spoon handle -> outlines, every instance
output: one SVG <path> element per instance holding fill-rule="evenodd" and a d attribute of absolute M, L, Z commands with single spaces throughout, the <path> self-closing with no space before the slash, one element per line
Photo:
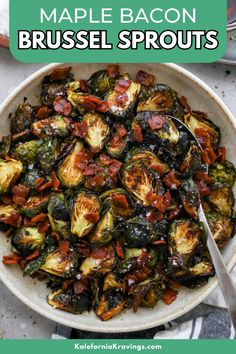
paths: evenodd
<path fill-rule="evenodd" d="M 234 285 L 227 269 L 225 265 L 221 254 L 218 248 L 208 223 L 206 219 L 205 214 L 202 208 L 202 205 L 200 205 L 199 210 L 199 220 L 203 223 L 205 230 L 207 234 L 207 245 L 212 258 L 212 260 L 219 282 L 230 316 L 235 330 L 236 330 L 236 289 Z"/>

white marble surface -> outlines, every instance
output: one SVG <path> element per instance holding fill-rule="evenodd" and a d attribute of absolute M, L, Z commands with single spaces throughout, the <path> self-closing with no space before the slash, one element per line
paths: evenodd
<path fill-rule="evenodd" d="M 0 282 L 0 338 L 50 338 L 54 327 L 55 323 L 44 318 L 27 307 L 22 303 Z M 181 65 L 205 81 L 224 101 L 236 116 L 236 102 L 235 98 L 236 84 L 236 67 L 217 64 L 187 64 Z M 44 65 L 41 64 L 22 64 L 13 59 L 9 51 L 5 49 L 0 48 L 0 103 L 4 100 L 12 89 L 31 74 Z"/>

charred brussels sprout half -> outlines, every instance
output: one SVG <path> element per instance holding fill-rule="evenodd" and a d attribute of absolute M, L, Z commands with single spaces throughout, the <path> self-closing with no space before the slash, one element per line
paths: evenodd
<path fill-rule="evenodd" d="M 13 204 L 7 204 L 9 205 L 3 204 L 1 202 L 0 207 L 0 223 L 4 223 L 8 224 L 11 219 L 12 215 L 19 215 L 17 207 Z"/>
<path fill-rule="evenodd" d="M 34 135 L 40 138 L 56 137 L 60 137 L 62 138 L 68 136 L 69 132 L 68 125 L 66 118 L 62 116 L 58 115 L 41 120 L 40 120 L 33 123 L 31 128 Z"/>
<path fill-rule="evenodd" d="M 100 195 L 100 199 L 104 201 L 104 205 L 107 205 L 111 211 L 112 215 L 116 217 L 128 218 L 129 217 L 134 213 L 133 203 L 130 197 L 124 189 L 120 188 L 115 188 L 117 189 L 112 189 L 105 192 Z"/>
<path fill-rule="evenodd" d="M 87 126 L 87 133 L 85 139 L 85 140 L 90 147 L 91 149 L 94 153 L 98 153 L 103 147 L 109 135 L 110 130 L 108 125 L 102 115 L 101 115 L 97 113 L 87 113 L 87 114 L 83 116 L 83 122 L 86 122 Z"/>
<path fill-rule="evenodd" d="M 135 161 L 130 163 L 125 164 L 121 171 L 121 178 L 124 188 L 131 194 L 140 202 L 145 206 L 149 205 L 147 198 L 147 194 L 155 191 L 155 182 L 154 177 L 151 171 L 146 168 L 140 163 Z"/>
<path fill-rule="evenodd" d="M 126 162 L 142 161 L 140 162 L 146 167 L 158 171 L 158 170 L 162 173 L 166 173 L 169 171 L 169 167 L 167 163 L 162 162 L 158 156 L 153 152 L 144 148 L 140 149 L 139 148 L 135 148 L 127 155 Z"/>
<path fill-rule="evenodd" d="M 112 210 L 108 209 L 102 217 L 91 233 L 89 239 L 92 245 L 97 245 L 97 246 L 106 244 L 110 242 L 112 238 L 112 233 L 114 226 L 114 218 L 112 214 Z"/>
<path fill-rule="evenodd" d="M 232 214 L 234 203 L 235 201 L 232 189 L 229 185 L 217 183 L 212 186 L 211 189 L 210 195 L 208 196 L 208 200 L 213 209 L 221 214 L 221 215 L 230 217 Z"/>
<path fill-rule="evenodd" d="M 44 195 L 40 196 L 33 196 L 29 197 L 26 201 L 22 206 L 21 210 L 24 215 L 30 218 L 32 218 L 37 215 L 41 213 L 46 211 L 47 209 L 48 202 L 49 198 L 47 195 Z"/>
<path fill-rule="evenodd" d="M 234 229 L 234 225 L 230 218 L 221 215 L 215 212 L 209 211 L 211 212 L 206 213 L 206 217 L 215 240 L 219 248 L 223 248 L 225 244 L 232 236 Z"/>
<path fill-rule="evenodd" d="M 55 219 L 61 220 L 65 220 L 63 221 L 69 220 L 69 213 L 65 197 L 63 193 L 55 193 L 50 196 L 50 197 L 48 205 L 48 212 L 51 217 Z"/>
<path fill-rule="evenodd" d="M 38 154 L 38 150 L 43 141 L 40 140 L 34 140 L 18 144 L 13 151 L 14 152 L 14 156 L 17 160 L 21 160 L 22 162 L 28 164 L 37 162 L 36 161 L 36 159 Z"/>
<path fill-rule="evenodd" d="M 23 104 L 19 106 L 11 120 L 11 134 L 17 134 L 22 132 L 28 129 L 30 129 L 31 123 L 32 122 L 33 108 L 28 104 Z"/>
<path fill-rule="evenodd" d="M 19 177 L 23 169 L 23 166 L 21 162 L 17 160 L 12 159 L 4 160 L 0 159 L 0 195 L 9 192 L 10 188 L 12 187 Z"/>
<path fill-rule="evenodd" d="M 204 147 L 212 147 L 213 149 L 217 149 L 219 145 L 220 141 L 220 131 L 218 127 L 210 120 L 206 118 L 204 114 L 200 112 L 192 112 L 184 116 L 184 122 L 191 131 L 198 139 L 200 143 Z"/>
<path fill-rule="evenodd" d="M 226 160 L 223 164 L 216 162 L 209 167 L 209 176 L 212 177 L 213 181 L 213 183 L 225 183 L 233 187 L 236 179 L 236 171 L 234 166 L 231 162 L 227 161 Z"/>
<path fill-rule="evenodd" d="M 157 84 L 148 88 L 143 95 L 143 96 L 137 107 L 137 112 L 146 111 L 155 111 L 161 113 L 169 113 L 173 112 L 176 106 L 176 94 L 170 87 L 166 85 Z"/>
<path fill-rule="evenodd" d="M 86 258 L 82 263 L 80 267 L 80 269 L 84 276 L 91 275 L 89 274 L 103 273 L 101 274 L 109 273 L 114 268 L 116 260 L 115 253 L 112 245 L 108 245 L 103 247 L 95 248 L 92 250 L 92 254 L 91 256 Z"/>
<path fill-rule="evenodd" d="M 67 253 L 63 253 L 59 250 L 55 250 L 47 255 L 45 262 L 41 267 L 42 270 L 48 273 L 61 277 L 68 278 L 72 277 L 77 269 L 78 265 L 78 258 L 76 253 L 72 251 L 71 251 Z"/>
<path fill-rule="evenodd" d="M 65 97 L 66 95 L 66 89 L 64 84 L 56 83 L 45 83 L 42 88 L 41 97 L 41 103 L 44 105 L 51 107 L 56 97 L 60 96 L 61 97 Z"/>
<path fill-rule="evenodd" d="M 203 261 L 199 263 L 198 263 L 191 267 L 186 270 L 187 269 L 182 269 L 177 271 L 171 275 L 172 279 L 177 282 L 189 288 L 194 288 L 199 286 L 208 281 L 209 277 L 211 277 L 215 275 L 214 269 L 212 263 L 209 261 Z"/>
<path fill-rule="evenodd" d="M 181 172 L 184 177 L 193 177 L 193 175 L 197 172 L 202 169 L 201 151 L 200 150 L 195 144 L 191 144 L 191 145 L 180 167 Z"/>
<path fill-rule="evenodd" d="M 109 113 L 114 116 L 121 119 L 124 119 L 130 114 L 134 107 L 136 103 L 141 87 L 141 85 L 135 81 L 129 80 L 129 77 L 125 76 L 124 78 L 120 78 L 116 84 L 117 86 L 120 83 L 121 86 L 127 88 L 120 94 L 117 92 L 116 87 L 107 94 L 105 98 L 109 105 L 110 106 Z"/>
<path fill-rule="evenodd" d="M 39 232 L 37 227 L 21 227 L 20 229 L 16 230 L 12 238 L 12 245 L 22 256 L 26 256 L 34 251 L 38 249 L 42 249 L 44 247 L 45 243 L 45 233 L 41 233 Z"/>
<path fill-rule="evenodd" d="M 187 179 L 189 180 L 183 180 L 179 191 L 180 195 L 184 208 L 186 211 L 192 218 L 197 219 L 198 217 L 198 209 L 200 204 L 199 193 L 198 188 L 196 184 L 192 179 Z"/>
<path fill-rule="evenodd" d="M 148 279 L 142 282 L 136 286 L 134 290 L 134 294 L 135 298 L 137 298 L 140 303 L 140 306 L 147 307 L 154 307 L 163 294 L 163 291 L 165 287 L 163 280 L 160 276 L 155 276 L 153 277 Z"/>
<path fill-rule="evenodd" d="M 81 294 L 77 294 L 74 292 L 72 287 L 69 288 L 65 290 L 60 289 L 51 293 L 48 297 L 48 304 L 54 308 L 55 308 L 68 312 L 75 314 L 80 314 L 88 310 L 89 308 L 89 297 L 88 295 L 85 291 Z"/>
<path fill-rule="evenodd" d="M 78 237 L 82 237 L 88 234 L 91 230 L 100 217 L 99 215 L 100 211 L 100 203 L 97 197 L 90 193 L 82 191 L 75 196 L 71 208 L 71 233 L 77 235 Z"/>
<path fill-rule="evenodd" d="M 125 224 L 123 236 L 126 244 L 130 246 L 131 247 L 142 247 L 147 246 L 147 245 L 152 243 L 152 241 L 156 239 L 156 237 L 154 229 L 152 225 L 144 218 L 139 217 L 135 217 L 135 218 L 128 220 Z"/>
<path fill-rule="evenodd" d="M 43 177 L 43 175 L 38 169 L 34 168 L 26 171 L 22 179 L 22 182 L 25 186 L 29 188 L 31 194 L 37 194 L 38 192 L 36 188 L 35 183 L 37 179 Z"/>
<path fill-rule="evenodd" d="M 186 219 L 176 220 L 171 223 L 168 234 L 168 243 L 169 251 L 171 255 L 179 258 L 181 265 L 185 264 L 187 259 L 194 253 L 196 248 L 200 244 L 201 240 L 202 231 L 198 224 L 190 220 Z"/>
<path fill-rule="evenodd" d="M 82 143 L 78 141 L 76 141 L 74 146 L 70 153 L 69 153 L 61 163 L 58 169 L 58 176 L 62 185 L 68 188 L 75 188 L 79 186 L 82 182 L 84 178 L 83 175 L 82 170 L 78 167 L 76 163 L 76 159 L 78 154 L 83 151 L 84 148 Z"/>
<path fill-rule="evenodd" d="M 45 139 L 41 145 L 40 145 L 37 153 L 38 157 L 38 161 L 42 170 L 47 174 L 51 172 L 55 164 L 57 158 L 59 154 L 59 143 L 56 139 L 52 139 L 48 138 L 50 139 Z"/>
<path fill-rule="evenodd" d="M 122 293 L 115 290 L 110 290 L 104 293 L 104 294 L 99 301 L 98 308 L 97 306 L 96 312 L 97 316 L 103 321 L 106 321 L 110 319 L 120 313 L 124 308 L 126 302 Z"/>
<path fill-rule="evenodd" d="M 104 98 L 104 97 L 107 93 L 109 91 L 114 87 L 115 81 L 114 79 L 109 78 L 108 73 L 107 75 L 107 70 L 101 70 L 92 74 L 88 81 L 90 88 L 93 94 L 100 97 Z"/>

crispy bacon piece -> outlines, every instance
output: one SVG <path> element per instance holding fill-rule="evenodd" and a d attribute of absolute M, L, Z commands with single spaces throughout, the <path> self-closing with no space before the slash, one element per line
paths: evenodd
<path fill-rule="evenodd" d="M 4 256 L 3 257 L 3 263 L 7 265 L 17 264 L 19 262 L 20 258 L 20 256 L 16 254 L 10 254 L 12 255 Z"/>
<path fill-rule="evenodd" d="M 59 179 L 58 179 L 56 174 L 55 171 L 53 171 L 51 172 L 52 182 L 52 187 L 54 191 L 58 191 L 59 187 L 60 187 L 60 183 Z"/>
<path fill-rule="evenodd" d="M 71 67 L 66 67 L 62 68 L 58 68 L 54 70 L 50 76 L 50 80 L 53 81 L 61 81 L 66 79 L 71 69 Z"/>
<path fill-rule="evenodd" d="M 70 243 L 68 241 L 64 240 L 60 240 L 59 243 L 59 248 L 60 252 L 64 254 L 68 254 L 68 253 L 70 249 Z"/>
<path fill-rule="evenodd" d="M 116 94 L 115 98 L 117 105 L 123 107 L 128 100 L 128 96 L 127 93 L 123 93 L 125 94 Z"/>
<path fill-rule="evenodd" d="M 224 147 L 220 147 L 218 151 L 217 158 L 217 159 L 221 164 L 225 164 L 224 163 L 226 159 L 226 148 Z"/>
<path fill-rule="evenodd" d="M 115 85 L 114 90 L 117 94 L 122 95 L 127 91 L 130 86 L 131 82 L 130 80 L 120 79 Z"/>
<path fill-rule="evenodd" d="M 72 110 L 72 106 L 67 100 L 62 98 L 63 97 L 57 96 L 54 101 L 53 104 L 54 110 L 58 113 L 63 115 L 67 117 L 71 114 Z"/>
<path fill-rule="evenodd" d="M 47 106 L 41 106 L 43 107 L 38 107 L 36 113 L 36 119 L 40 120 L 48 118 L 51 112 L 51 108 L 50 110 Z"/>
<path fill-rule="evenodd" d="M 167 187 L 173 190 L 174 189 L 176 190 L 181 184 L 180 180 L 177 177 L 178 173 L 174 170 L 171 170 L 164 178 L 163 180 Z"/>
<path fill-rule="evenodd" d="M 75 281 L 73 284 L 74 293 L 78 295 L 80 294 L 87 289 L 88 285 L 88 280 L 86 279 L 82 279 Z"/>
<path fill-rule="evenodd" d="M 140 70 L 140 72 L 139 70 L 136 76 L 136 81 L 143 85 L 149 87 L 147 86 L 151 86 L 154 82 L 155 78 L 155 76 L 144 71 Z"/>
<path fill-rule="evenodd" d="M 204 171 L 198 171 L 195 176 L 195 180 L 200 182 L 201 181 L 206 182 L 204 183 L 208 184 L 212 182 L 212 177 L 208 176 Z"/>
<path fill-rule="evenodd" d="M 187 102 L 187 98 L 184 96 L 182 96 L 180 100 L 180 103 L 184 106 L 185 110 L 185 111 L 187 114 L 191 112 L 191 109 Z"/>
<path fill-rule="evenodd" d="M 100 161 L 103 165 L 108 166 L 112 165 L 113 161 L 113 159 L 109 156 L 105 154 L 101 154 L 99 157 Z"/>
<path fill-rule="evenodd" d="M 156 212 L 154 210 L 150 210 L 150 212 L 149 210 L 146 216 L 146 219 L 152 224 L 154 224 L 156 220 Z"/>
<path fill-rule="evenodd" d="M 116 244 L 116 252 L 118 256 L 119 257 L 123 259 L 125 258 L 125 255 L 122 248 L 120 241 L 117 239 Z"/>
<path fill-rule="evenodd" d="M 81 79 L 80 82 L 80 90 L 85 93 L 89 92 L 88 91 L 88 84 L 87 80 Z"/>
<path fill-rule="evenodd" d="M 44 190 L 49 188 L 53 186 L 53 185 L 52 181 L 48 181 L 43 178 L 39 178 L 35 180 L 35 185 L 36 189 L 40 192 L 44 191 Z"/>
<path fill-rule="evenodd" d="M 89 163 L 92 162 L 93 154 L 90 149 L 83 149 L 83 150 L 79 152 L 76 156 L 75 161 L 75 166 L 81 169 L 81 170 L 85 170 L 88 166 Z"/>
<path fill-rule="evenodd" d="M 203 162 L 204 162 L 209 165 L 213 164 L 216 160 L 217 159 L 217 155 L 216 154 L 212 148 L 207 148 L 202 151 L 202 158 Z"/>
<path fill-rule="evenodd" d="M 88 188 L 102 187 L 106 184 L 106 176 L 102 175 L 96 175 L 98 176 L 90 177 L 87 179 L 87 184 Z"/>
<path fill-rule="evenodd" d="M 12 189 L 12 193 L 15 195 L 17 195 L 21 197 L 26 198 L 29 192 L 29 188 L 25 186 L 22 184 L 17 184 L 19 185 L 15 185 Z"/>
<path fill-rule="evenodd" d="M 152 206 L 156 208 L 161 212 L 159 213 L 163 213 L 167 210 L 171 203 L 171 196 L 169 192 L 166 192 L 163 196 L 157 195 L 157 194 L 153 192 L 149 192 L 146 197 L 147 200 L 151 205 Z"/>
<path fill-rule="evenodd" d="M 91 257 L 95 259 L 102 259 L 106 258 L 110 251 L 109 247 L 99 247 L 97 248 L 93 248 L 91 253 Z"/>
<path fill-rule="evenodd" d="M 102 100 L 96 97 L 92 96 L 85 96 L 84 99 L 84 105 L 89 109 L 94 111 L 98 111 L 102 113 L 106 113 L 109 109 L 109 102 L 105 101 Z"/>
<path fill-rule="evenodd" d="M 22 218 L 18 212 L 13 212 L 7 217 L 0 217 L 0 222 L 5 223 L 3 224 L 9 225 L 15 227 L 20 227 L 22 222 Z"/>
<path fill-rule="evenodd" d="M 119 66 L 115 64 L 110 64 L 107 69 L 107 73 L 109 78 L 112 79 L 116 78 L 120 73 L 119 70 Z"/>
<path fill-rule="evenodd" d="M 75 136 L 77 136 L 81 138 L 87 137 L 86 136 L 88 132 L 88 127 L 87 122 L 76 122 L 74 125 L 73 134 Z"/>
<path fill-rule="evenodd" d="M 156 130 L 161 129 L 165 122 L 164 118 L 161 116 L 156 115 L 152 116 L 149 120 L 148 118 L 148 124 L 151 129 L 152 130 Z"/>
<path fill-rule="evenodd" d="M 42 222 L 46 220 L 47 218 L 47 214 L 45 213 L 41 213 L 37 215 L 32 218 L 31 217 L 31 222 L 36 223 Z"/>
<path fill-rule="evenodd" d="M 90 163 L 85 169 L 83 172 L 83 175 L 86 176 L 95 176 L 97 173 L 102 171 L 101 165 L 100 167 L 97 163 Z"/>
<path fill-rule="evenodd" d="M 123 194 L 119 194 L 121 195 L 117 195 L 113 196 L 113 201 L 115 206 L 126 209 L 130 208 L 129 207 L 129 206 L 126 196 Z"/>
<path fill-rule="evenodd" d="M 97 213 L 89 213 L 85 215 L 85 219 L 90 222 L 95 224 L 96 223 L 97 223 L 100 218 L 99 214 Z"/>
<path fill-rule="evenodd" d="M 134 142 L 142 143 L 143 141 L 143 137 L 142 130 L 141 126 L 137 123 L 136 123 L 132 125 L 132 137 Z"/>
<path fill-rule="evenodd" d="M 38 229 L 39 233 L 43 233 L 47 231 L 49 227 L 49 223 L 46 219 L 44 222 L 40 223 Z"/>
<path fill-rule="evenodd" d="M 200 195 L 201 196 L 203 197 L 208 195 L 210 194 L 210 190 L 209 188 L 203 180 L 201 181 L 197 181 L 198 188 Z"/>
<path fill-rule="evenodd" d="M 167 287 L 164 291 L 162 296 L 162 300 L 166 305 L 170 305 L 172 302 L 176 300 L 178 293 L 178 291 L 173 289 L 169 287 Z"/>

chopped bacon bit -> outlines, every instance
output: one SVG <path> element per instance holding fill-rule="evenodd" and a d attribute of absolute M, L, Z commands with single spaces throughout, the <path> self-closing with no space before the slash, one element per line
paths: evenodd
<path fill-rule="evenodd" d="M 154 224 L 156 220 L 156 214 L 154 210 L 150 210 L 150 212 L 149 210 L 146 216 L 146 219 L 152 224 Z"/>
<path fill-rule="evenodd" d="M 17 184 L 19 185 L 15 185 L 12 189 L 12 192 L 13 194 L 21 197 L 26 198 L 29 192 L 29 188 L 25 186 L 22 184 Z"/>
<path fill-rule="evenodd" d="M 117 105 L 122 107 L 126 105 L 124 104 L 128 101 L 128 97 L 127 93 L 123 93 L 125 94 L 116 94 L 115 98 Z"/>
<path fill-rule="evenodd" d="M 105 154 L 101 154 L 99 157 L 101 163 L 106 166 L 109 166 L 113 164 L 113 159 L 109 156 Z"/>
<path fill-rule="evenodd" d="M 177 189 L 181 184 L 180 180 L 177 177 L 178 173 L 174 170 L 172 170 L 163 178 L 164 182 L 168 188 L 173 189 Z"/>
<path fill-rule="evenodd" d="M 203 181 L 207 184 L 211 183 L 212 181 L 212 177 L 208 176 L 204 171 L 198 171 L 195 176 L 195 180 L 201 182 L 199 181 Z"/>
<path fill-rule="evenodd" d="M 136 76 L 136 81 L 143 85 L 149 87 L 147 86 L 151 86 L 154 82 L 155 78 L 155 76 L 144 71 L 140 70 L 140 72 L 139 70 Z"/>
<path fill-rule="evenodd" d="M 220 147 L 218 151 L 217 158 L 218 161 L 222 164 L 224 164 L 226 157 L 226 148 L 224 147 Z"/>
<path fill-rule="evenodd" d="M 197 183 L 199 192 L 202 197 L 206 196 L 210 194 L 210 190 L 207 186 L 204 181 L 198 181 Z"/>
<path fill-rule="evenodd" d="M 46 180 L 43 178 L 37 178 L 35 181 L 35 188 L 37 189 L 42 185 L 44 184 Z"/>
<path fill-rule="evenodd" d="M 150 165 L 150 168 L 155 171 L 159 173 L 161 175 L 163 175 L 164 171 L 164 169 L 162 165 L 160 164 L 156 164 L 154 165 Z"/>
<path fill-rule="evenodd" d="M 130 80 L 120 79 L 116 84 L 114 88 L 114 91 L 118 94 L 122 95 L 123 94 L 127 91 L 130 86 L 131 82 Z"/>
<path fill-rule="evenodd" d="M 22 218 L 19 213 L 15 211 L 16 212 L 12 212 L 8 217 L 0 217 L 0 222 L 3 222 L 4 224 L 9 225 L 15 227 L 20 227 L 22 222 Z"/>
<path fill-rule="evenodd" d="M 60 187 L 60 183 L 59 179 L 58 179 L 56 174 L 55 171 L 52 171 L 51 175 L 52 179 L 52 187 L 54 191 L 58 191 L 59 187 Z"/>
<path fill-rule="evenodd" d="M 83 149 L 83 151 L 81 151 L 76 155 L 75 162 L 75 167 L 80 168 L 78 169 L 84 170 L 86 169 L 88 165 L 91 161 L 93 157 L 93 153 L 88 149 Z"/>
<path fill-rule="evenodd" d="M 182 287 L 181 284 L 180 284 L 177 282 L 171 279 L 169 279 L 168 278 L 167 283 L 171 288 L 178 289 L 180 289 Z"/>
<path fill-rule="evenodd" d="M 87 80 L 81 79 L 80 82 L 80 90 L 85 93 L 88 93 L 88 84 Z"/>
<path fill-rule="evenodd" d="M 154 245 L 165 245 L 167 242 L 164 240 L 156 240 L 151 243 Z"/>
<path fill-rule="evenodd" d="M 33 224 L 30 218 L 25 217 L 23 222 L 24 226 L 27 226 L 25 227 L 30 226 L 34 226 L 34 222 Z"/>
<path fill-rule="evenodd" d="M 49 224 L 47 220 L 45 220 L 45 221 L 40 224 L 39 223 L 38 231 L 39 233 L 43 233 L 47 231 L 49 227 Z"/>
<path fill-rule="evenodd" d="M 62 68 L 58 68 L 53 71 L 50 76 L 50 80 L 53 81 L 61 81 L 66 79 L 71 69 L 70 67 L 66 67 Z"/>
<path fill-rule="evenodd" d="M 119 240 L 117 240 L 116 243 L 116 250 L 118 257 L 122 258 L 123 260 L 125 257 L 125 255 L 122 248 L 121 244 Z"/>
<path fill-rule="evenodd" d="M 170 305 L 172 302 L 176 300 L 178 293 L 178 291 L 173 289 L 169 287 L 167 287 L 164 291 L 162 296 L 162 300 L 166 305 Z"/>
<path fill-rule="evenodd" d="M 174 209 L 169 212 L 168 216 L 168 220 L 171 221 L 178 217 L 181 213 L 182 211 L 177 205 Z"/>
<path fill-rule="evenodd" d="M 74 293 L 78 295 L 80 294 L 87 289 L 88 285 L 87 279 L 80 279 L 82 280 L 75 281 L 73 284 Z"/>
<path fill-rule="evenodd" d="M 98 222 L 100 218 L 99 213 L 89 213 L 84 216 L 87 221 L 89 221 L 89 222 L 94 224 Z"/>
<path fill-rule="evenodd" d="M 60 252 L 64 254 L 68 254 L 68 253 L 70 249 L 70 243 L 68 241 L 64 240 L 60 240 L 59 243 L 59 248 Z"/>
<path fill-rule="evenodd" d="M 86 136 L 88 132 L 88 127 L 87 122 L 76 122 L 74 125 L 73 135 L 82 138 L 86 137 Z"/>
<path fill-rule="evenodd" d="M 13 194 L 13 202 L 18 205 L 23 205 L 25 202 L 25 198 L 18 195 Z"/>
<path fill-rule="evenodd" d="M 1 196 L 1 199 L 3 203 L 7 205 L 12 204 L 12 197 L 10 196 L 5 195 Z"/>
<path fill-rule="evenodd" d="M 64 280 L 62 283 L 62 289 L 65 290 L 69 287 L 70 283 L 68 280 Z"/>
<path fill-rule="evenodd" d="M 211 147 L 212 139 L 207 129 L 201 128 L 195 128 L 194 132 L 197 139 L 202 147 L 205 148 Z"/>
<path fill-rule="evenodd" d="M 109 78 L 112 79 L 116 78 L 120 73 L 119 70 L 119 66 L 115 64 L 110 64 L 107 69 L 107 73 Z"/>
<path fill-rule="evenodd" d="M 167 210 L 171 203 L 171 196 L 169 192 L 166 192 L 163 196 L 157 195 L 157 194 L 153 192 L 149 192 L 146 196 L 147 201 L 154 207 L 158 209 L 161 213 L 163 213 Z"/>
<path fill-rule="evenodd" d="M 31 217 L 31 222 L 36 223 L 38 223 L 46 220 L 47 218 L 47 214 L 45 213 L 41 213 L 37 215 L 32 218 Z"/>
<path fill-rule="evenodd" d="M 7 265 L 16 264 L 19 262 L 20 258 L 21 257 L 16 254 L 11 254 L 13 255 L 3 256 L 3 263 Z"/>
<path fill-rule="evenodd" d="M 67 117 L 68 116 L 71 114 L 72 110 L 72 106 L 67 100 L 62 98 L 63 97 L 57 96 L 54 101 L 53 104 L 54 109 L 57 113 L 62 114 Z"/>
<path fill-rule="evenodd" d="M 142 130 L 141 126 L 137 123 L 136 123 L 132 125 L 132 135 L 133 141 L 140 143 L 144 142 L 143 141 L 143 137 Z"/>
<path fill-rule="evenodd" d="M 113 196 L 113 199 L 114 205 L 120 208 L 128 209 L 129 207 L 129 206 L 126 196 L 123 194 L 119 194 L 121 195 L 117 195 Z"/>
<path fill-rule="evenodd" d="M 95 259 L 103 259 L 108 255 L 110 248 L 108 247 L 99 247 L 97 248 L 93 248 L 91 253 L 91 257 Z"/>
<path fill-rule="evenodd" d="M 204 162 L 209 165 L 214 163 L 216 161 L 217 157 L 217 156 L 212 148 L 207 148 L 202 151 L 202 158 L 203 162 Z"/>
<path fill-rule="evenodd" d="M 52 181 L 49 181 L 45 183 L 38 187 L 39 192 L 40 191 L 43 191 L 44 190 L 52 187 L 53 186 Z"/>
<path fill-rule="evenodd" d="M 164 213 L 158 213 L 156 216 L 156 220 L 158 221 L 162 221 L 164 217 L 163 214 Z"/>
<path fill-rule="evenodd" d="M 123 137 L 127 136 L 127 130 L 124 126 L 123 124 L 117 123 L 115 126 L 117 134 L 121 137 Z"/>
<path fill-rule="evenodd" d="M 151 130 L 156 130 L 161 129 L 165 122 L 165 121 L 164 117 L 156 115 L 152 116 L 149 120 L 148 118 L 148 125 L 150 126 Z"/>
<path fill-rule="evenodd" d="M 187 114 L 191 112 L 191 109 L 187 102 L 187 98 L 184 96 L 182 96 L 180 100 L 180 103 L 184 106 L 185 110 L 185 111 Z"/>
<path fill-rule="evenodd" d="M 92 96 L 85 96 L 84 99 L 84 105 L 89 109 L 94 111 L 98 111 L 104 113 L 106 113 L 109 109 L 109 102 L 104 101 L 96 97 Z"/>
<path fill-rule="evenodd" d="M 40 255 L 40 251 L 39 250 L 35 250 L 34 252 L 29 255 L 25 258 L 24 257 L 24 261 L 28 261 L 36 258 Z"/>
<path fill-rule="evenodd" d="M 61 240 L 60 239 L 60 237 L 58 233 L 54 231 L 51 233 L 51 236 L 57 241 Z"/>
<path fill-rule="evenodd" d="M 102 171 L 101 165 L 100 167 L 97 163 L 92 163 L 88 165 L 83 172 L 83 175 L 86 176 L 95 176 L 97 173 Z"/>
<path fill-rule="evenodd" d="M 106 177 L 102 175 L 96 175 L 98 176 L 90 177 L 87 179 L 87 184 L 88 188 L 101 187 L 103 187 L 105 185 L 106 181 Z"/>
<path fill-rule="evenodd" d="M 51 112 L 51 108 L 50 110 L 47 106 L 41 106 L 43 107 L 39 107 L 37 110 L 36 115 L 36 119 L 40 120 L 48 118 Z"/>

